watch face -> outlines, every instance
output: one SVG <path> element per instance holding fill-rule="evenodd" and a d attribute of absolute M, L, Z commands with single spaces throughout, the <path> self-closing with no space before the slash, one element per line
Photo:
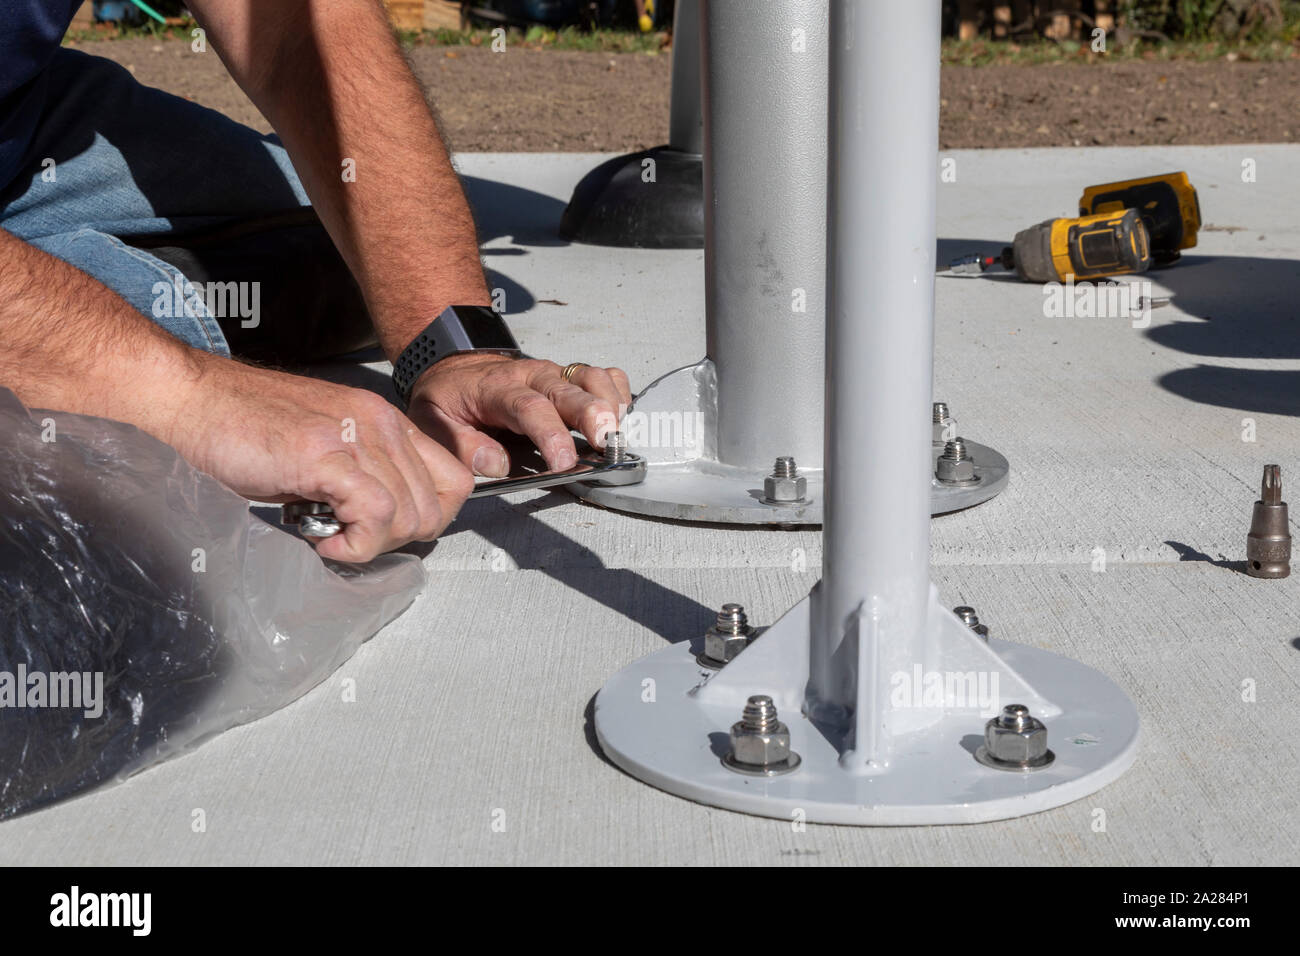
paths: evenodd
<path fill-rule="evenodd" d="M 453 306 L 448 310 L 455 314 L 473 348 L 478 349 L 517 349 L 518 346 L 501 316 L 487 307 L 475 306 Z"/>

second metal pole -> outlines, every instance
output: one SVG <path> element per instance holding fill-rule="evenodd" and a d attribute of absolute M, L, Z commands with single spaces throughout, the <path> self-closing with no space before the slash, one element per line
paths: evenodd
<path fill-rule="evenodd" d="M 937 0 L 911 5 L 903 16 L 891 0 L 844 0 L 832 9 L 829 155 L 826 421 L 823 582 L 814 602 L 808 702 L 810 711 L 837 722 L 853 715 L 845 765 L 863 772 L 888 764 L 890 735 L 884 716 L 886 675 L 925 657 L 923 640 L 929 583 L 930 435 L 926 424 L 931 407 L 939 90 L 940 5 Z"/>
<path fill-rule="evenodd" d="M 750 469 L 759 482 L 778 456 L 793 456 L 802 468 L 821 469 L 820 410 L 815 390 L 823 378 L 824 343 L 821 334 L 824 307 L 826 186 L 825 57 L 827 0 L 804 0 L 762 4 L 704 0 L 705 81 L 703 85 L 706 313 L 707 353 L 717 373 L 716 459 L 723 463 Z"/>
<path fill-rule="evenodd" d="M 677 0 L 674 13 L 669 147 L 688 154 L 700 155 L 703 151 L 703 132 L 700 84 L 701 68 L 701 21 L 700 0 Z"/>

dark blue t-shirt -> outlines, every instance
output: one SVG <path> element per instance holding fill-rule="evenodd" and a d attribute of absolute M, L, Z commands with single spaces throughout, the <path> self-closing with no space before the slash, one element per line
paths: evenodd
<path fill-rule="evenodd" d="M 0 0 L 0 187 L 8 184 L 17 174 L 43 108 L 48 83 L 45 71 L 82 0 Z"/>

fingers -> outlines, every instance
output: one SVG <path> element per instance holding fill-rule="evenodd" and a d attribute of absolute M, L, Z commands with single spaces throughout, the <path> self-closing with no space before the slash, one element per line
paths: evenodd
<path fill-rule="evenodd" d="M 428 414 L 421 415 L 419 421 L 424 430 L 434 441 L 447 449 L 475 474 L 494 478 L 505 477 L 509 471 L 510 463 L 508 454 L 499 443 L 473 426 L 455 420 L 439 409 L 433 407 Z"/>
<path fill-rule="evenodd" d="M 595 448 L 604 447 L 606 433 L 617 430 L 617 415 L 607 402 L 578 386 L 569 384 L 561 378 L 553 384 L 544 385 L 547 389 L 546 396 L 554 406 L 566 425 L 579 430 Z"/>
<path fill-rule="evenodd" d="M 617 427 L 617 416 L 626 410 L 631 401 L 630 390 L 626 373 L 617 368 L 607 369 L 591 366 L 584 366 L 574 373 L 570 381 L 603 402 L 606 410 L 616 414 L 609 431 Z M 593 441 L 592 436 L 576 422 L 570 422 L 573 426 L 581 429 L 587 438 L 599 447 L 604 445 L 603 434 L 598 442 Z"/>
<path fill-rule="evenodd" d="M 618 390 L 621 401 L 622 408 L 625 409 L 632 404 L 632 396 L 630 388 L 630 382 L 627 373 L 620 368 L 614 367 L 605 369 Z"/>
<path fill-rule="evenodd" d="M 316 542 L 321 556 L 344 561 L 364 561 L 415 540 L 432 540 L 447 527 L 473 488 L 473 477 L 452 453 L 421 433 L 409 419 L 386 409 L 357 417 L 356 439 L 347 450 L 337 450 L 318 460 L 303 494 L 309 498 L 328 502 L 344 527 L 343 534 Z"/>
<path fill-rule="evenodd" d="M 604 448 L 606 434 L 618 427 L 619 415 L 631 401 L 630 390 L 626 374 L 619 369 L 606 369 L 586 366 L 574 373 L 572 382 L 565 380 L 558 365 L 550 361 L 527 360 L 527 366 L 522 363 L 503 368 L 504 371 L 525 371 L 522 377 L 490 377 L 482 381 L 477 406 L 479 424 L 506 428 L 530 438 L 552 470 L 564 470 L 576 464 L 577 454 L 569 429 L 576 428 L 596 448 Z M 490 439 L 476 432 L 472 434 L 458 429 L 465 422 L 455 422 L 448 416 L 434 416 L 442 418 L 436 430 L 437 437 L 453 442 L 459 459 L 466 461 L 467 448 L 475 451 Z"/>
<path fill-rule="evenodd" d="M 397 498 L 382 481 L 362 468 L 352 456 L 340 452 L 318 463 L 316 480 L 303 492 L 314 499 L 323 500 L 330 504 L 337 518 L 344 525 L 342 534 L 317 541 L 317 551 L 322 557 L 347 562 L 366 562 L 389 549 L 392 538 L 390 528 L 397 511 Z"/>
<path fill-rule="evenodd" d="M 577 463 L 577 452 L 568 428 L 552 401 L 539 390 L 524 384 L 508 384 L 495 387 L 485 398 L 485 424 L 506 428 L 528 437 L 538 449 L 551 470 L 567 470 Z"/>
<path fill-rule="evenodd" d="M 604 448 L 607 433 L 617 429 L 619 418 L 630 402 L 630 391 L 625 373 L 618 369 L 606 369 L 589 366 L 580 367 L 567 382 L 557 364 L 546 362 L 530 376 L 529 385 L 544 394 L 554 406 L 567 426 L 578 429 L 594 448 Z"/>
<path fill-rule="evenodd" d="M 411 445 L 436 492 L 438 519 L 436 526 L 422 530 L 421 540 L 431 540 L 439 535 L 455 517 L 474 488 L 473 474 L 452 453 L 432 439 L 415 430 L 411 437 Z"/>

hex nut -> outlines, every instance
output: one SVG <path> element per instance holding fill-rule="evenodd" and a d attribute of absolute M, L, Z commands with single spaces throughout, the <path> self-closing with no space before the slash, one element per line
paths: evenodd
<path fill-rule="evenodd" d="M 952 608 L 953 612 L 963 623 L 980 637 L 987 642 L 989 638 L 990 631 L 988 626 L 980 622 L 975 610 L 971 607 L 963 605 Z"/>
<path fill-rule="evenodd" d="M 791 758 L 791 748 L 789 731 L 784 723 L 778 722 L 772 731 L 757 731 L 746 728 L 743 722 L 737 722 L 731 726 L 730 739 L 734 763 L 750 767 L 763 768 L 775 765 L 783 765 Z"/>
<path fill-rule="evenodd" d="M 764 501 L 770 503 L 795 503 L 805 500 L 806 496 L 807 482 L 806 477 L 801 475 L 791 478 L 768 475 L 764 481 Z"/>
<path fill-rule="evenodd" d="M 738 634 L 727 631 L 721 631 L 715 626 L 706 631 L 704 639 L 704 657 L 720 665 L 728 662 L 738 655 L 748 644 L 752 630 L 747 625 L 743 632 Z"/>
<path fill-rule="evenodd" d="M 306 537 L 324 538 L 334 536 L 342 531 L 342 524 L 333 515 L 312 515 L 308 514 L 300 517 L 298 524 L 300 533 Z"/>
<path fill-rule="evenodd" d="M 936 471 L 936 477 L 943 482 L 971 482 L 976 480 L 973 460 L 968 459 L 954 460 L 940 456 L 937 462 Z"/>
<path fill-rule="evenodd" d="M 1023 705 L 1008 705 L 1000 715 L 989 720 L 985 727 L 984 745 L 976 755 L 981 762 L 999 769 L 1021 771 L 1039 769 L 1054 761 L 1054 754 L 1048 749 L 1047 728 L 1040 720 L 1031 716 Z"/>

